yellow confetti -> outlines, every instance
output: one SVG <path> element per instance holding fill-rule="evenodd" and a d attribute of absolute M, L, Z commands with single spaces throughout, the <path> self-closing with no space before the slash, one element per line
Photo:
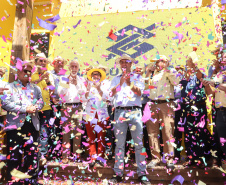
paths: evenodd
<path fill-rule="evenodd" d="M 2 161 L 0 164 L 0 169 L 2 169 L 5 165 L 4 161 L 3 163 Z"/>
<path fill-rule="evenodd" d="M 133 124 L 130 130 L 133 131 L 137 130 L 136 129 L 136 126 L 134 125 Z"/>
<path fill-rule="evenodd" d="M 13 169 L 10 173 L 12 176 L 18 179 L 25 179 L 33 177 L 31 176 L 30 176 L 22 172 L 15 169 Z"/>

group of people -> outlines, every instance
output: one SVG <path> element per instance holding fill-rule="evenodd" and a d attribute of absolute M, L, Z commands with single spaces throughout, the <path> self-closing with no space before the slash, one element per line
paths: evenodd
<path fill-rule="evenodd" d="M 67 164 L 71 159 L 80 161 L 82 143 L 87 147 L 89 154 L 89 166 L 94 167 L 97 163 L 102 166 L 106 166 L 106 159 L 110 159 L 115 153 L 114 176 L 109 180 L 109 184 L 116 184 L 122 181 L 124 170 L 124 159 L 129 130 L 132 138 L 131 142 L 134 147 L 139 181 L 143 184 L 151 184 L 146 175 L 146 168 L 154 168 L 162 162 L 166 164 L 167 169 L 173 170 L 176 162 L 180 160 L 180 153 L 183 148 L 181 144 L 182 140 L 182 133 L 184 133 L 185 149 L 187 157 L 184 166 L 197 165 L 201 168 L 206 168 L 208 159 L 213 158 L 213 164 L 221 167 L 226 171 L 226 112 L 226 80 L 225 76 L 226 56 L 223 45 L 219 45 L 213 53 L 217 58 L 209 69 L 209 76 L 205 75 L 197 66 L 198 59 L 194 50 L 187 58 L 185 66 L 171 66 L 168 58 L 163 55 L 157 55 L 144 69 L 135 63 L 135 59 L 125 54 L 115 60 L 116 64 L 120 66 L 122 73 L 111 80 L 107 77 L 108 68 L 100 65 L 96 68 L 91 66 L 85 70 L 86 79 L 78 75 L 79 63 L 76 59 L 69 62 L 68 67 L 69 75 L 65 75 L 67 60 L 57 56 L 51 64 L 54 68 L 51 72 L 47 69 L 50 62 L 43 53 L 37 54 L 34 61 L 20 61 L 21 65 L 17 65 L 14 83 L 3 84 L 1 80 L 1 108 L 8 112 L 1 124 L 6 133 L 7 155 L 7 181 L 12 184 L 39 184 L 37 180 L 38 175 L 39 163 L 43 165 L 52 157 L 61 157 L 62 163 Z M 28 174 L 31 178 L 19 181 L 11 174 L 14 169 Z M 213 100 L 212 119 L 208 118 L 206 102 Z M 86 141 L 81 141 L 85 131 L 88 137 Z M 208 128 L 208 123 L 213 126 L 213 134 Z M 146 158 L 151 158 L 150 162 L 146 163 Z M 1 72 L 1 77 L 5 74 Z"/>

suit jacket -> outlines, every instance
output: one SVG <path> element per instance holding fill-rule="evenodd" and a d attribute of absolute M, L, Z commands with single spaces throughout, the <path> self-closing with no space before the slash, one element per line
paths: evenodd
<path fill-rule="evenodd" d="M 23 99 L 23 96 L 21 96 L 22 91 L 24 90 L 22 86 L 18 83 L 22 83 L 19 81 L 14 81 L 5 87 L 9 89 L 6 94 L 1 97 L 2 101 L 2 108 L 6 110 L 7 112 L 6 121 L 6 125 L 5 129 L 6 131 L 16 129 L 23 126 L 25 119 L 32 119 L 33 124 L 36 130 L 38 131 L 40 130 L 40 126 L 38 114 L 38 111 L 33 114 L 26 114 L 26 111 L 27 105 L 23 104 L 28 100 Z M 37 105 L 39 110 L 43 109 L 44 104 L 40 88 L 37 85 L 29 83 L 30 88 L 29 86 L 30 91 L 29 96 L 32 97 L 32 103 L 30 100 L 30 104 Z"/>

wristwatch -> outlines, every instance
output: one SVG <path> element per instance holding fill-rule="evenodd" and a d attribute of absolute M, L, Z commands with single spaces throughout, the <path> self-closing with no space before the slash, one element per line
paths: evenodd
<path fill-rule="evenodd" d="M 196 65 L 195 70 L 195 71 L 199 70 L 199 69 Z"/>
<path fill-rule="evenodd" d="M 220 84 L 219 82 L 215 82 L 214 84 L 215 88 L 218 88 Z"/>

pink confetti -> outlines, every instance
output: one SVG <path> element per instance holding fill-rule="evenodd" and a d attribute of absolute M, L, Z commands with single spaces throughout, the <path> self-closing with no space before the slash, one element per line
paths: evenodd
<path fill-rule="evenodd" d="M 24 5 L 24 3 L 18 0 L 18 3 Z"/>
<path fill-rule="evenodd" d="M 146 62 L 147 58 L 144 54 L 142 57 L 143 57 Z"/>
<path fill-rule="evenodd" d="M 0 19 L 3 21 L 7 18 L 4 16 Z"/>
<path fill-rule="evenodd" d="M 180 27 L 182 24 L 182 22 L 179 22 L 179 23 L 174 26 L 176 27 Z"/>
<path fill-rule="evenodd" d="M 178 127 L 178 129 L 180 132 L 184 132 L 184 127 Z"/>
<path fill-rule="evenodd" d="M 61 69 L 59 73 L 59 75 L 66 75 L 64 74 L 68 71 L 65 69 Z"/>
<path fill-rule="evenodd" d="M 144 123 L 148 121 L 149 119 L 150 121 L 151 116 L 151 112 L 148 104 L 146 104 L 143 112 L 144 113 L 142 119 L 142 120 Z"/>
<path fill-rule="evenodd" d="M 89 144 L 84 142 L 82 142 L 83 145 L 87 147 L 88 145 L 89 147 Z"/>
<path fill-rule="evenodd" d="M 7 43 L 6 39 L 4 35 L 2 35 L 2 37 L 3 41 Z"/>
<path fill-rule="evenodd" d="M 78 128 L 76 130 L 82 134 L 86 133 L 85 132 L 85 131 Z"/>
<path fill-rule="evenodd" d="M 121 33 L 121 36 L 123 36 L 126 30 L 124 28 Z"/>

